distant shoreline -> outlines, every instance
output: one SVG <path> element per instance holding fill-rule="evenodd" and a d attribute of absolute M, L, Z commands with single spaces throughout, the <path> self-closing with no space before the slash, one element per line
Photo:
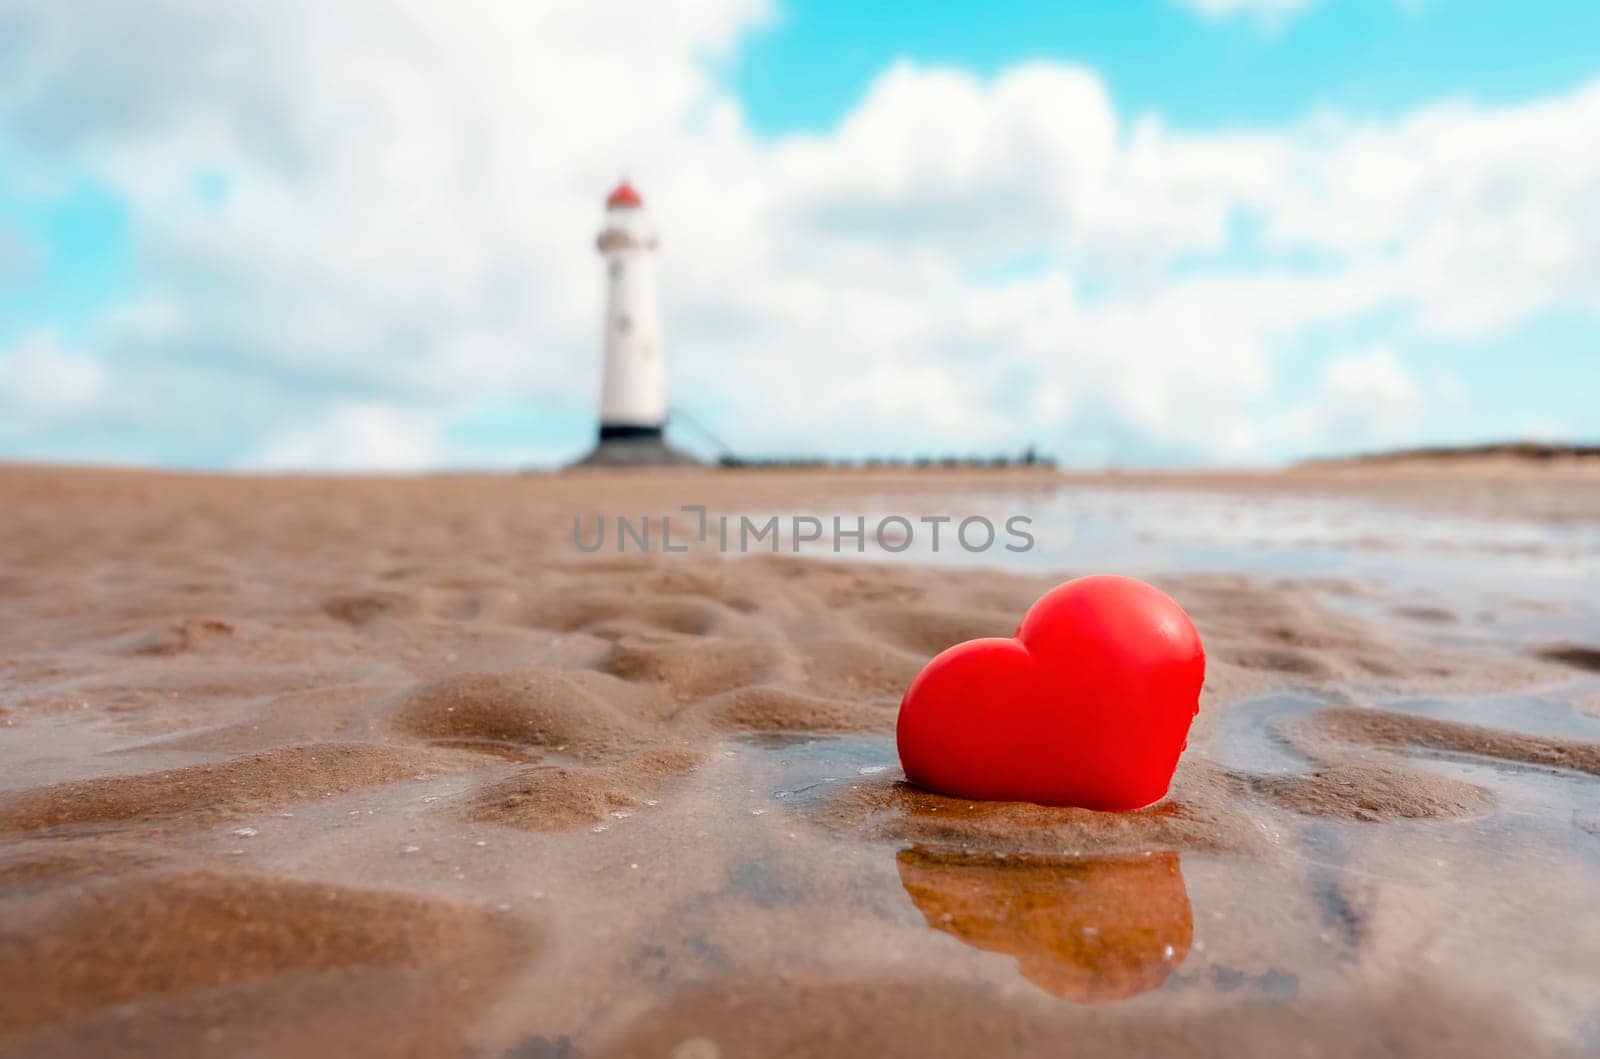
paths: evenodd
<path fill-rule="evenodd" d="M 1352 471 L 1360 469 L 1494 471 L 1513 473 L 1524 468 L 1569 468 L 1587 473 L 1600 467 L 1600 443 L 1550 443 L 1522 441 L 1455 446 L 1434 446 L 1310 457 L 1282 465 L 1079 466 L 1036 451 L 1018 456 L 991 456 L 833 459 L 794 457 L 713 459 L 671 466 L 590 468 L 571 463 L 520 467 L 457 467 L 399 470 L 309 470 L 246 468 L 179 468 L 150 465 L 16 459 L 0 455 L 0 475 L 99 475 L 132 479 L 311 480 L 492 480 L 508 476 L 560 476 L 580 470 L 580 477 L 643 476 L 651 481 L 753 472 L 785 477 L 812 476 L 833 481 L 903 479 L 907 481 L 1013 478 L 1033 481 L 1174 484 L 1269 482 L 1288 477 L 1302 480 L 1307 473 Z"/>
<path fill-rule="evenodd" d="M 1347 455 L 1309 458 L 1300 462 L 1298 466 L 1321 466 L 1360 463 L 1385 463 L 1407 461 L 1444 461 L 1471 460 L 1497 457 L 1533 461 L 1572 460 L 1600 460 L 1600 444 L 1560 443 L 1546 443 L 1527 441 L 1517 441 L 1455 446 L 1429 446 Z"/>

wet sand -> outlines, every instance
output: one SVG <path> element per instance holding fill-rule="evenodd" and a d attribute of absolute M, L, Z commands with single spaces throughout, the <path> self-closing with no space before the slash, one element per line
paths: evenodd
<path fill-rule="evenodd" d="M 1010 560 L 868 557 L 580 552 L 572 518 L 676 511 L 685 502 L 725 513 L 959 510 L 967 497 L 1038 507 L 1040 497 L 1214 495 L 1225 508 L 1262 502 L 1358 502 L 1421 521 L 1509 518 L 1567 529 L 1600 526 L 1600 476 L 1584 468 L 1488 461 L 1445 469 L 1408 465 L 1209 475 L 717 472 L 412 478 L 243 478 L 19 467 L 0 474 L 0 1055 L 677 1056 L 1320 1054 L 1582 1054 L 1600 1046 L 1600 609 L 1583 603 L 1592 555 L 1567 556 L 1548 585 L 1505 586 L 1506 567 L 1437 591 L 1325 569 L 1269 576 L 1249 564 L 1200 570 L 1151 544 L 1155 577 L 1194 617 L 1210 656 L 1201 712 L 1169 800 L 1134 814 L 1106 814 L 948 799 L 901 783 L 891 735 L 899 694 L 931 654 L 970 636 L 1007 635 L 1033 598 L 1080 567 Z M 1402 540 L 1363 539 L 1361 547 L 1405 561 Z"/>

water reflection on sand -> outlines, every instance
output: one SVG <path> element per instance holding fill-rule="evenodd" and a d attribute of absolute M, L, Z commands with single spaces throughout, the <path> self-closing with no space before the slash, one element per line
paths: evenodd
<path fill-rule="evenodd" d="M 915 847 L 901 850 L 896 857 L 901 884 L 930 926 L 981 950 L 1014 956 L 1022 974 L 1041 990 L 1064 999 L 1087 1004 L 1113 1002 L 1158 988 L 1188 955 L 1193 935 L 1193 916 L 1177 852 L 1072 858 L 1004 857 L 983 854 L 941 853 Z"/>

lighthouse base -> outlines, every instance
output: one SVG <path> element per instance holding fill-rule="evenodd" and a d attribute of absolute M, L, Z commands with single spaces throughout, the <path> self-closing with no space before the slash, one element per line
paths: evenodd
<path fill-rule="evenodd" d="M 666 443 L 662 428 L 658 426 L 614 425 L 601 425 L 597 446 L 585 457 L 572 465 L 574 469 L 611 467 L 696 466 L 700 461 L 671 447 Z"/>

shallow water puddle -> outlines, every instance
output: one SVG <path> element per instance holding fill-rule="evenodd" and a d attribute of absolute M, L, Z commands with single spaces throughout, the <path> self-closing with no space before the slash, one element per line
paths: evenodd
<path fill-rule="evenodd" d="M 1111 571 L 1142 577 L 1205 572 L 1243 573 L 1259 579 L 1304 582 L 1325 605 L 1443 643 L 1535 646 L 1560 641 L 1593 642 L 1600 632 L 1593 601 L 1600 582 L 1600 529 L 1592 523 L 1408 510 L 1403 504 L 1346 496 L 1104 488 L 1069 486 L 888 497 L 862 505 L 868 533 L 860 551 L 852 537 L 836 548 L 831 536 L 801 549 L 810 557 L 1080 573 Z M 987 519 L 996 526 L 1023 515 L 1035 543 L 1019 553 L 997 546 L 973 552 L 951 542 L 949 529 L 936 550 L 931 528 L 918 520 L 923 513 Z M 888 515 L 910 520 L 912 534 L 879 542 L 872 529 Z M 838 516 L 853 528 L 857 512 Z M 834 513 L 818 516 L 831 528 Z"/>
<path fill-rule="evenodd" d="M 1212 1010 L 1221 1000 L 1333 1000 L 1391 990 L 1421 974 L 1473 995 L 1513 990 L 1545 1038 L 1592 1045 L 1600 1009 L 1600 932 L 1591 913 L 1600 891 L 1600 782 L 1586 773 L 1425 746 L 1361 747 L 1362 756 L 1487 789 L 1485 808 L 1456 816 L 1362 819 L 1296 813 L 1251 792 L 1254 781 L 1301 782 L 1327 764 L 1325 743 L 1306 744 L 1295 726 L 1317 723 L 1330 707 L 1312 694 L 1277 694 L 1233 704 L 1189 756 L 1206 773 L 1232 777 L 1225 812 L 1252 821 L 1237 848 L 1185 846 L 1162 821 L 1172 807 L 1092 821 L 921 795 L 902 786 L 892 736 L 757 736 L 715 747 L 702 765 L 573 831 L 533 832 L 461 820 L 475 792 L 529 765 L 509 762 L 324 798 L 232 820 L 178 841 L 250 870 L 466 901 L 516 916 L 534 929 L 480 1027 L 483 1055 L 580 1054 L 652 1005 L 718 982 L 780 969 L 800 982 L 939 981 L 1024 1003 L 1179 1013 Z M 1554 694 L 1382 700 L 1384 715 L 1474 722 L 1551 738 L 1592 737 L 1597 724 Z M 1070 831 L 1084 848 L 1063 853 L 1059 836 Z M 1180 781 L 1176 806 L 1198 796 Z"/>
<path fill-rule="evenodd" d="M 1437 719 L 1536 736 L 1589 741 L 1600 740 L 1600 717 L 1586 715 L 1573 707 L 1573 698 L 1600 691 L 1600 680 L 1585 680 L 1550 693 L 1516 693 L 1461 696 L 1406 696 L 1387 699 L 1383 704 L 1386 709 Z"/>
<path fill-rule="evenodd" d="M 1587 758 L 1583 767 L 1557 767 L 1508 755 L 1537 752 L 1542 745 L 1515 742 L 1522 737 L 1579 742 L 1600 737 L 1600 724 L 1576 712 L 1565 694 L 1382 699 L 1375 708 L 1397 716 L 1495 728 L 1497 738 L 1453 748 L 1427 744 L 1438 737 L 1436 729 L 1418 728 L 1418 741 L 1359 749 L 1369 759 L 1475 786 L 1489 793 L 1483 809 L 1462 814 L 1359 822 L 1308 816 L 1286 834 L 1280 857 L 1302 860 L 1323 922 L 1333 933 L 1340 959 L 1362 971 L 1394 964 L 1488 995 L 1515 995 L 1548 1038 L 1591 1046 L 1600 1044 L 1600 939 L 1591 910 L 1600 893 L 1600 785 Z M 1226 715 L 1207 751 L 1243 775 L 1309 775 L 1325 765 L 1326 747 L 1303 750 L 1286 734 L 1315 717 L 1320 703 L 1310 695 L 1277 695 L 1239 704 Z M 1409 949 L 1393 948 L 1401 937 Z"/>
<path fill-rule="evenodd" d="M 1593 524 L 1413 510 L 1399 504 L 1352 496 L 1104 488 L 1064 485 L 961 493 L 906 494 L 865 501 L 859 510 L 868 527 L 864 551 L 868 558 L 929 562 L 1002 563 L 1015 566 L 1116 569 L 1141 574 L 1210 570 L 1245 572 L 1267 577 L 1331 573 L 1350 574 L 1392 584 L 1525 589 L 1534 597 L 1586 602 L 1581 586 L 1600 577 L 1600 531 Z M 974 552 L 950 542 L 949 528 L 935 551 L 932 529 L 918 518 L 935 512 L 955 520 L 978 515 L 1001 527 L 1011 516 L 1025 516 L 1035 544 L 1023 553 L 993 548 Z M 887 533 L 880 544 L 874 531 L 882 519 L 896 515 L 912 522 L 910 535 Z M 808 554 L 858 555 L 853 537 L 836 550 L 829 535 Z M 839 515 L 852 528 L 857 512 Z M 831 528 L 834 513 L 825 514 L 823 524 Z"/>
<path fill-rule="evenodd" d="M 1092 856 L 1052 856 L 968 838 L 929 844 L 874 840 L 835 825 L 811 872 L 783 872 L 785 888 L 748 887 L 752 879 L 781 877 L 733 851 L 746 892 L 768 902 L 827 902 L 830 890 L 817 877 L 854 872 L 848 892 L 895 927 L 895 954 L 929 967 L 1003 983 L 1021 981 L 1051 996 L 1081 1004 L 1131 1000 L 1182 1005 L 1208 993 L 1255 992 L 1263 996 L 1336 995 L 1399 959 L 1414 971 L 1461 980 L 1469 989 L 1535 991 L 1545 1033 L 1582 1041 L 1597 1013 L 1599 933 L 1584 925 L 1600 892 L 1600 847 L 1592 833 L 1600 805 L 1600 782 L 1588 774 L 1476 754 L 1405 748 L 1391 754 L 1406 767 L 1439 771 L 1490 790 L 1490 808 L 1463 817 L 1362 820 L 1308 817 L 1258 806 L 1277 842 L 1256 856 L 1155 847 Z M 750 814 L 764 813 L 763 795 L 799 820 L 816 822 L 846 788 L 894 783 L 899 775 L 888 737 L 756 740 L 730 750 L 721 765 L 738 778 L 716 788 Z M 1315 764 L 1283 736 L 1284 728 L 1323 708 L 1311 695 L 1275 695 L 1234 706 L 1210 743 L 1195 752 L 1241 775 L 1303 774 Z M 1594 725 L 1549 697 L 1501 696 L 1450 703 L 1408 698 L 1382 704 L 1392 712 L 1453 715 L 1476 723 L 1524 721 L 1530 733 L 1592 735 Z M 965 946 L 963 951 L 906 936 L 906 902 L 915 910 L 915 922 Z M 1391 950 L 1396 916 L 1412 921 L 1405 952 Z M 973 952 L 1009 957 L 1009 965 L 972 959 Z M 868 867 L 893 857 L 894 875 Z"/>
<path fill-rule="evenodd" d="M 1178 852 L 1149 850 L 1098 856 L 1047 856 L 1002 846 L 986 849 L 971 843 L 944 848 L 862 838 L 836 823 L 822 823 L 831 802 L 852 790 L 898 785 L 901 776 L 892 738 L 885 736 L 800 737 L 766 736 L 728 747 L 683 796 L 704 801 L 701 813 L 769 819 L 733 854 L 726 900 L 735 905 L 745 898 L 767 908 L 806 909 L 819 920 L 835 917 L 839 902 L 873 917 L 894 943 L 878 949 L 879 958 L 960 972 L 976 953 L 1009 957 L 1013 971 L 986 959 L 984 977 L 1005 980 L 1010 973 L 1047 994 L 1085 1004 L 1128 998 L 1158 988 L 1189 956 L 1195 926 Z M 767 844 L 776 834 L 801 842 L 810 865 L 779 870 L 773 861 L 788 859 Z M 788 941 L 808 963 L 831 958 L 797 937 Z M 963 948 L 954 948 L 940 938 L 954 938 Z"/>
<path fill-rule="evenodd" d="M 287 817 L 220 828 L 218 842 L 285 869 L 370 882 L 374 872 L 412 889 L 491 900 L 538 923 L 541 949 L 490 1019 L 490 1036 L 511 1047 L 534 1029 L 579 1043 L 624 1022 L 648 999 L 773 965 L 823 979 L 937 977 L 1079 1005 L 1152 1004 L 1187 1010 L 1222 997 L 1337 997 L 1416 973 L 1441 976 L 1473 991 L 1512 988 L 1529 997 L 1549 1036 L 1582 1042 L 1600 1009 L 1600 939 L 1590 914 L 1600 894 L 1600 842 L 1585 828 L 1600 806 L 1600 785 L 1590 776 L 1469 755 L 1383 751 L 1408 767 L 1442 771 L 1492 791 L 1492 808 L 1463 818 L 1366 821 L 1304 816 L 1246 799 L 1237 810 L 1258 815 L 1270 844 L 1253 852 L 1183 849 L 1157 842 L 1078 856 L 1041 853 L 1022 831 L 993 830 L 987 839 L 958 829 L 924 842 L 882 836 L 837 807 L 863 795 L 892 793 L 901 779 L 891 736 L 765 736 L 725 745 L 635 809 L 618 811 L 580 831 L 544 834 L 458 823 L 459 805 L 483 776 L 449 776 L 318 803 Z M 1301 776 L 1315 765 L 1283 733 L 1323 707 L 1308 695 L 1275 695 L 1235 705 L 1196 756 L 1241 776 Z M 1517 697 L 1505 697 L 1462 709 L 1481 721 L 1526 715 L 1535 730 L 1560 727 Z M 1428 700 L 1398 700 L 1385 708 L 1426 714 L 1442 708 Z M 941 811 L 963 815 L 969 804 L 950 799 Z"/>
<path fill-rule="evenodd" d="M 930 927 L 948 934 L 977 949 L 1015 957 L 1020 974 L 1046 993 L 1082 1004 L 1124 999 L 1159 987 L 1188 957 L 1194 933 L 1193 915 L 1178 853 L 1168 852 L 1065 858 L 1007 858 L 983 854 L 935 853 L 913 847 L 902 850 L 895 856 L 902 885 Z"/>

